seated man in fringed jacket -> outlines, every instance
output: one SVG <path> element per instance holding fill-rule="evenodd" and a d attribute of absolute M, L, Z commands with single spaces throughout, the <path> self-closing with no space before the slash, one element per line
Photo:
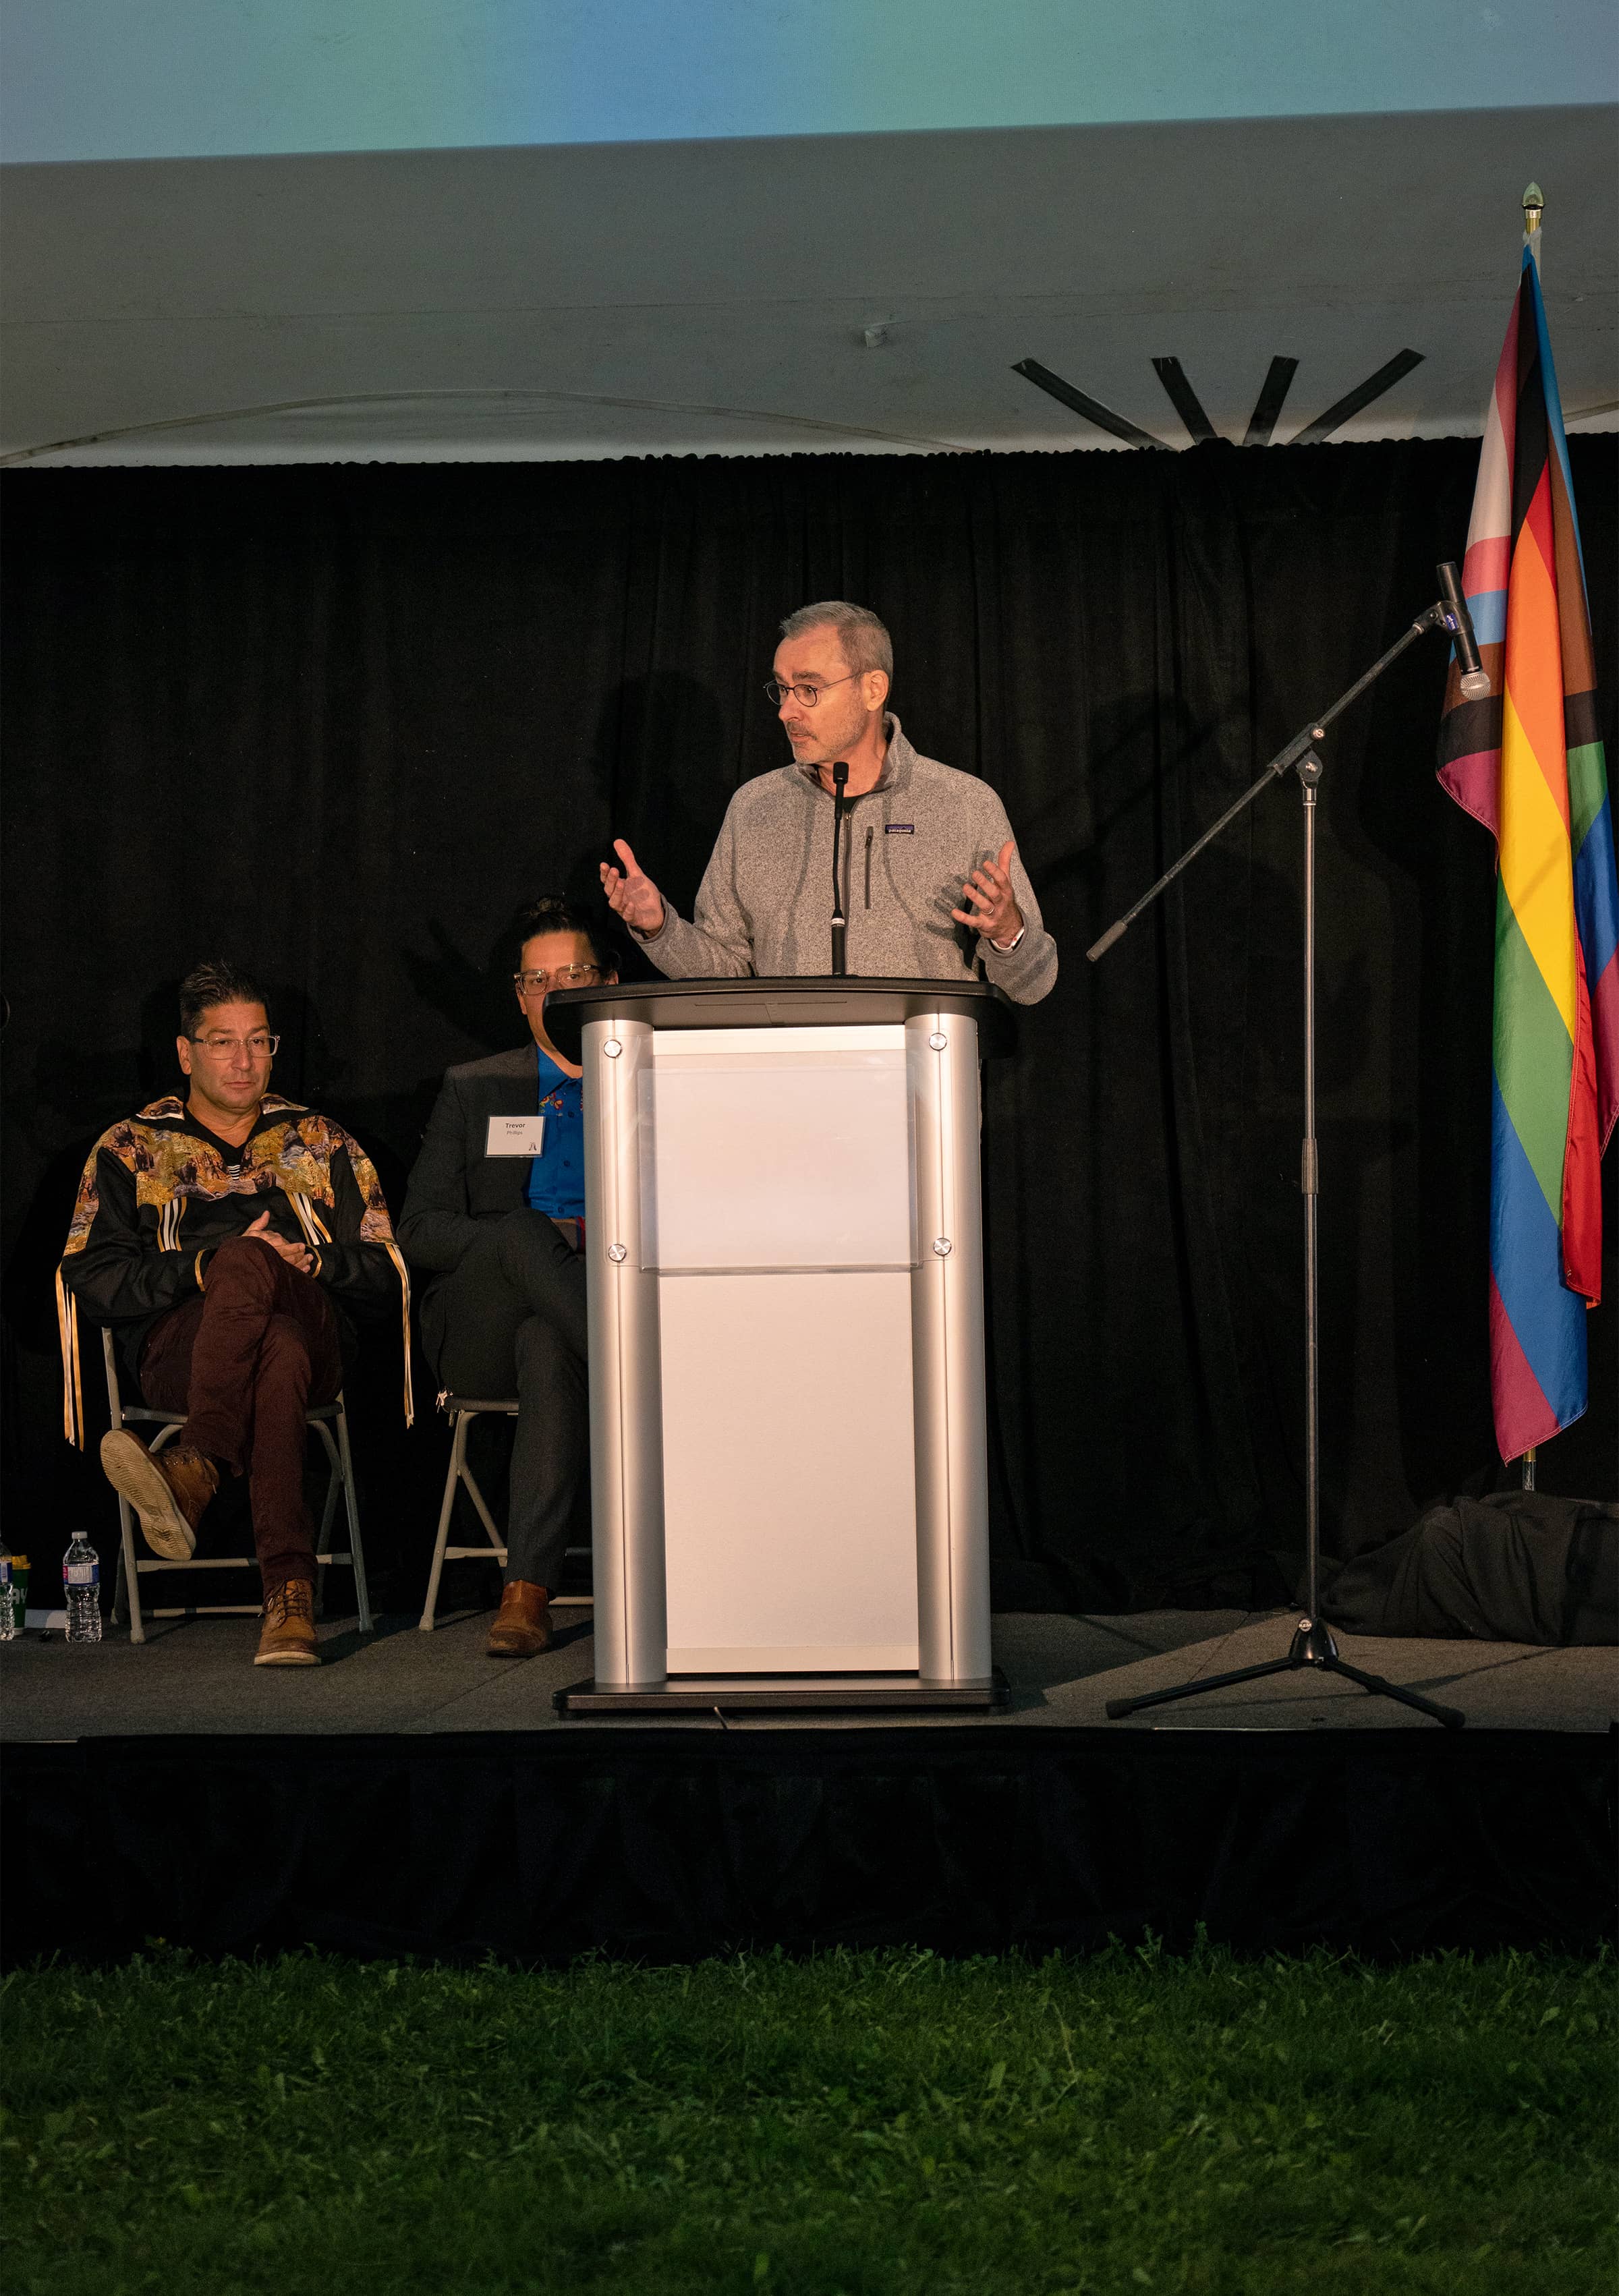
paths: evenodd
<path fill-rule="evenodd" d="M 100 1447 L 105 1472 L 137 1512 L 147 1544 L 165 1559 L 187 1559 L 223 1469 L 247 1477 L 266 1606 L 256 1664 L 316 1664 L 314 1529 L 302 1494 L 308 1406 L 336 1399 L 358 1318 L 399 1317 L 405 1338 L 406 1420 L 411 1418 L 408 1279 L 376 1173 L 357 1144 L 334 1121 L 267 1091 L 275 1046 L 263 989 L 238 967 L 212 962 L 197 966 L 180 986 L 177 1055 L 189 1093 L 159 1100 L 102 1136 L 86 1162 L 57 1282 L 69 1439 L 83 1445 L 79 1316 L 112 1328 L 124 1362 L 149 1406 L 187 1414 L 177 1439 L 155 1455 L 130 1429 L 109 1431 Z"/>

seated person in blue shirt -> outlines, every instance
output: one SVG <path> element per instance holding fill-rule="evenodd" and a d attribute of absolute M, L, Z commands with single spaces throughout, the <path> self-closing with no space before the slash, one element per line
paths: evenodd
<path fill-rule="evenodd" d="M 522 1048 L 449 1069 L 410 1177 L 398 1238 L 409 1260 L 431 1275 L 421 1309 L 423 1339 L 441 1389 L 471 1398 L 520 1400 L 510 1474 L 505 1587 L 487 1647 L 491 1657 L 529 1657 L 550 1646 L 549 1598 L 560 1578 L 569 1523 L 588 1460 L 586 1286 L 582 1244 L 584 1170 L 580 1070 L 559 1055 L 545 1033 L 544 1005 L 549 990 L 617 980 L 609 951 L 588 918 L 556 896 L 533 901 L 520 919 L 516 995 L 532 1040 Z M 530 1154 L 533 1127 L 503 1128 L 498 1119 L 543 1118 L 538 1153 Z"/>

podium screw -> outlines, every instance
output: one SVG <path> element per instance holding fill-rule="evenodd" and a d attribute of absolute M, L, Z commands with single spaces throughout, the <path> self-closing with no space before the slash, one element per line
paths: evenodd
<path fill-rule="evenodd" d="M 951 1240 L 947 1237 L 941 1237 L 934 1240 L 933 1250 L 935 1255 L 942 1258 L 949 1255 L 953 1248 Z"/>
<path fill-rule="evenodd" d="M 607 1248 L 607 1258 L 615 1264 L 623 1262 L 627 1256 L 627 1248 L 621 1243 L 615 1242 Z"/>

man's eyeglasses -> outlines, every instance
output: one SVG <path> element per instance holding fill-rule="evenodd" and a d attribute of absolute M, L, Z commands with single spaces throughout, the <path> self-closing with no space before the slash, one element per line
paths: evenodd
<path fill-rule="evenodd" d="M 592 964 L 570 964 L 551 972 L 535 970 L 515 972 L 513 978 L 522 996 L 541 995 L 553 987 L 563 989 L 571 989 L 588 985 L 599 976 L 601 967 Z"/>
<path fill-rule="evenodd" d="M 764 689 L 773 704 L 779 708 L 790 694 L 804 709 L 812 709 L 816 707 L 823 693 L 832 687 L 852 680 L 862 673 L 851 673 L 848 676 L 826 682 L 820 685 L 807 684 L 785 685 L 775 679 L 766 682 Z"/>
<path fill-rule="evenodd" d="M 265 1032 L 257 1032 L 245 1039 L 225 1036 L 192 1036 L 187 1039 L 216 1058 L 222 1058 L 244 1049 L 256 1060 L 272 1059 L 279 1047 L 280 1035 Z"/>

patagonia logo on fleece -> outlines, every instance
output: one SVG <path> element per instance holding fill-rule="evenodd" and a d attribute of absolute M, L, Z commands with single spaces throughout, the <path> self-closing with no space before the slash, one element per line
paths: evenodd
<path fill-rule="evenodd" d="M 914 834 L 914 824 L 909 823 L 897 823 L 892 822 L 884 824 L 884 833 L 890 835 L 908 835 Z"/>

